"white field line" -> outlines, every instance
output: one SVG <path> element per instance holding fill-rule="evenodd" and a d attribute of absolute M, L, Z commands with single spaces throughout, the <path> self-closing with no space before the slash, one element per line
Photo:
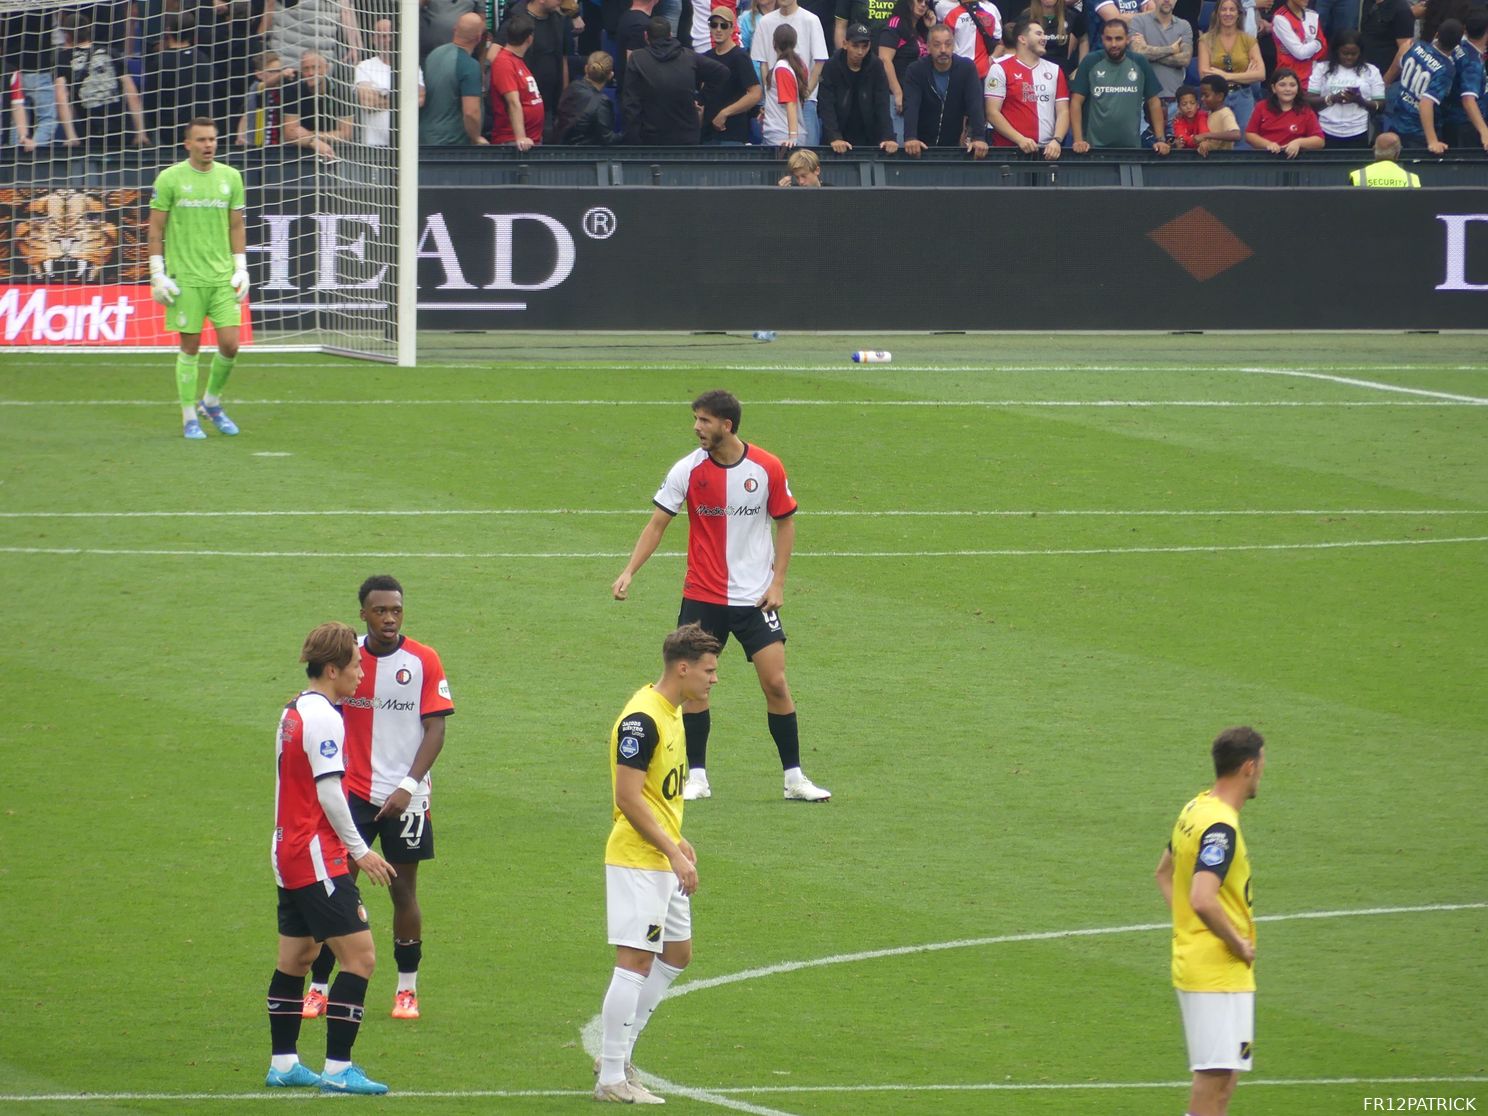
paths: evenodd
<path fill-rule="evenodd" d="M 877 559 L 1004 557 L 1051 557 L 1144 554 L 1182 554 L 1321 550 L 1487 543 L 1487 535 L 1448 538 L 1384 539 L 1308 543 L 1195 546 L 1040 549 L 974 549 L 931 551 L 796 551 L 797 559 L 830 558 Z M 450 560 L 546 560 L 621 559 L 629 557 L 629 551 L 566 552 L 513 552 L 293 551 L 260 551 L 204 549 L 49 547 L 0 546 L 0 554 L 71 556 L 149 557 L 285 558 L 330 560 L 356 558 Z M 684 552 L 656 552 L 655 558 L 683 558 Z"/>
<path fill-rule="evenodd" d="M 1465 396 L 1448 399 L 1416 400 L 1245 400 L 1127 400 L 989 399 L 861 400 L 782 399 L 750 401 L 752 406 L 879 408 L 1178 408 L 1359 408 L 1382 407 L 1472 407 L 1488 405 L 1488 400 Z M 343 407 L 364 406 L 496 406 L 571 407 L 604 406 L 681 408 L 686 404 L 675 400 L 557 399 L 386 399 L 361 398 L 355 399 L 253 399 L 233 400 L 231 406 Z M 159 398 L 153 399 L 0 400 L 0 407 L 116 407 L 139 406 L 165 408 L 176 406 Z"/>
<path fill-rule="evenodd" d="M 1290 368 L 1248 367 L 1237 370 L 1257 374 L 1289 376 L 1330 382 L 1352 387 L 1477 404 L 1488 404 L 1488 399 L 1478 397 L 1411 387 L 1309 370 Z"/>
<path fill-rule="evenodd" d="M 1149 509 L 1034 509 L 1012 510 L 986 509 L 943 510 L 919 509 L 853 510 L 809 510 L 803 513 L 810 518 L 825 517 L 864 518 L 1029 518 L 1097 517 L 1108 518 L 1167 517 L 1308 517 L 1312 516 L 1403 517 L 1471 516 L 1488 515 L 1488 509 L 1435 508 L 1431 509 Z M 512 508 L 456 509 L 353 509 L 316 510 L 206 510 L 184 511 L 0 511 L 0 519 L 102 519 L 215 518 L 384 517 L 396 518 L 439 517 L 606 516 L 642 517 L 650 513 L 644 508 L 610 509 L 565 508 L 532 509 Z"/>

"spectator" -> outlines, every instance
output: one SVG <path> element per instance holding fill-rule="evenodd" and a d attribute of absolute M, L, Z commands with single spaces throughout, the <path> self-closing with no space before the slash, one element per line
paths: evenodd
<path fill-rule="evenodd" d="M 1093 148 L 1136 148 L 1140 146 L 1143 107 L 1154 136 L 1161 137 L 1166 133 L 1157 77 L 1144 57 L 1127 54 L 1128 35 L 1126 22 L 1110 18 L 1102 31 L 1103 50 L 1083 58 L 1071 85 L 1071 113 L 1075 152 L 1084 154 Z M 1156 139 L 1151 148 L 1162 156 L 1169 153 L 1169 145 L 1162 139 Z"/>
<path fill-rule="evenodd" d="M 1228 104 L 1229 92 L 1228 82 L 1216 75 L 1208 75 L 1200 80 L 1200 102 L 1208 118 L 1207 132 L 1198 139 L 1197 150 L 1200 157 L 1207 157 L 1211 151 L 1233 149 L 1243 136 L 1233 110 Z"/>
<path fill-rule="evenodd" d="M 1356 31 L 1360 24 L 1360 0 L 1315 0 L 1321 35 L 1330 42 L 1338 35 L 1346 31 Z"/>
<path fill-rule="evenodd" d="M 723 7 L 730 24 L 730 37 L 733 41 L 733 30 L 738 21 L 737 0 L 712 0 L 712 5 L 702 0 L 689 0 L 690 9 L 689 20 L 689 44 L 693 50 L 700 54 L 706 53 L 714 48 L 714 40 L 711 34 L 710 22 L 715 16 L 716 8 Z"/>
<path fill-rule="evenodd" d="M 1308 9 L 1307 0 L 1286 0 L 1285 4 L 1273 11 L 1271 27 L 1277 53 L 1277 68 L 1291 68 L 1304 90 L 1307 86 L 1316 60 L 1327 51 L 1327 40 L 1322 31 L 1318 12 Z"/>
<path fill-rule="evenodd" d="M 1041 152 L 1045 160 L 1059 159 L 1070 125 L 1069 92 L 1062 68 L 1046 57 L 1047 37 L 1043 24 L 1020 18 L 1010 29 L 1015 52 L 992 63 L 984 88 L 987 120 L 993 132 L 992 144 L 997 147 L 1016 147 L 1025 154 L 1032 155 Z"/>
<path fill-rule="evenodd" d="M 385 147 L 391 144 L 391 123 L 394 92 L 393 88 L 392 47 L 394 32 L 392 19 L 384 17 L 375 22 L 371 36 L 372 53 L 355 67 L 355 90 L 360 112 L 360 142 L 368 146 Z M 418 102 L 421 108 L 425 99 L 425 89 L 421 83 L 418 89 Z"/>
<path fill-rule="evenodd" d="M 540 87 L 525 60 L 535 39 L 534 21 L 520 11 L 506 21 L 504 28 L 506 43 L 492 61 L 490 72 L 492 123 L 491 144 L 513 144 L 520 152 L 528 151 L 543 140 L 546 114 Z"/>
<path fill-rule="evenodd" d="M 523 57 L 524 64 L 534 77 L 545 106 L 546 126 L 555 125 L 557 106 L 569 81 L 568 56 L 574 49 L 570 20 L 559 11 L 562 0 L 528 0 L 525 4 L 514 5 L 506 19 L 495 33 L 494 40 L 504 46 L 508 44 L 511 22 L 519 15 L 526 15 L 533 23 L 533 35 Z M 541 139 L 541 134 L 531 136 L 536 141 Z"/>
<path fill-rule="evenodd" d="M 878 36 L 877 53 L 884 66 L 891 99 L 891 120 L 897 141 L 903 142 L 904 85 L 909 67 L 927 55 L 928 30 L 934 25 L 934 17 L 929 0 L 896 0 L 893 13 Z"/>
<path fill-rule="evenodd" d="M 66 144 L 95 152 L 114 150 L 123 145 L 126 134 L 135 146 L 144 147 L 151 143 L 137 86 L 113 48 L 93 41 L 93 26 L 85 13 L 69 12 L 63 22 L 65 46 L 58 51 L 55 87 L 57 109 Z"/>
<path fill-rule="evenodd" d="M 565 88 L 556 117 L 556 143 L 575 146 L 609 146 L 619 141 L 614 129 L 614 105 L 604 91 L 613 73 L 613 60 L 607 52 L 597 50 L 588 56 L 583 77 Z"/>
<path fill-rule="evenodd" d="M 1103 31 L 1106 22 L 1117 20 L 1129 25 L 1131 19 L 1141 13 L 1151 11 L 1154 6 L 1154 0 L 1095 0 L 1094 10 L 1088 21 L 1090 49 L 1089 53 L 1095 54 L 1099 53 L 1097 46 L 1104 44 Z"/>
<path fill-rule="evenodd" d="M 751 58 L 758 67 L 762 82 L 774 70 L 776 59 L 774 44 L 775 29 L 783 23 L 791 25 L 796 35 L 796 50 L 807 68 L 807 80 L 803 89 L 802 116 L 799 141 L 802 146 L 816 146 L 821 138 L 817 106 L 817 87 L 823 66 L 829 56 L 822 25 L 817 16 L 799 5 L 798 0 L 780 0 L 777 9 L 760 20 L 751 45 Z M 767 92 L 767 105 L 771 95 Z"/>
<path fill-rule="evenodd" d="M 823 143 L 830 145 L 835 153 L 843 154 L 857 147 L 867 149 L 877 148 L 890 155 L 898 151 L 890 114 L 890 99 L 885 66 L 872 53 L 872 34 L 865 24 L 855 23 L 846 28 L 846 43 L 824 67 L 821 83 L 820 112 Z"/>
<path fill-rule="evenodd" d="M 234 141 L 238 146 L 265 147 L 277 147 L 284 142 L 284 119 L 285 69 L 274 51 L 265 51 L 260 56 L 255 78 L 244 100 L 244 108 L 234 131 Z"/>
<path fill-rule="evenodd" d="M 275 0 L 269 27 L 269 45 L 287 66 L 303 75 L 302 56 L 307 51 L 313 51 L 320 56 L 328 74 L 330 62 L 354 66 L 360 59 L 362 48 L 361 32 L 350 0 Z"/>
<path fill-rule="evenodd" d="M 809 149 L 801 149 L 793 152 L 788 159 L 787 166 L 788 174 L 778 181 L 777 185 L 783 187 L 800 187 L 819 188 L 823 186 L 820 174 L 820 161 L 815 152 Z"/>
<path fill-rule="evenodd" d="M 846 44 L 846 31 L 851 24 L 858 23 L 867 27 L 876 44 L 878 36 L 894 12 L 895 6 L 891 0 L 836 0 L 833 24 L 833 43 L 838 50 Z"/>
<path fill-rule="evenodd" d="M 622 15 L 617 23 L 615 65 L 617 88 L 617 95 L 623 100 L 624 81 L 629 58 L 635 52 L 646 48 L 647 30 L 658 0 L 633 0 L 630 8 Z"/>
<path fill-rule="evenodd" d="M 1387 87 L 1398 78 L 1400 62 L 1413 41 L 1415 32 L 1415 16 L 1412 11 L 1410 0 L 1364 0 L 1360 27 L 1361 43 L 1364 61 L 1376 67 L 1381 73 Z"/>
<path fill-rule="evenodd" d="M 1087 27 L 1082 5 L 1066 5 L 1066 0 L 1031 0 L 1029 7 L 1023 10 L 1020 17 L 1041 25 L 1045 31 L 1046 49 L 1045 57 L 1059 65 L 1067 78 L 1073 74 L 1082 56 L 1082 47 L 1086 42 Z"/>
<path fill-rule="evenodd" d="M 330 77 L 328 63 L 317 51 L 306 49 L 300 56 L 300 77 L 285 93 L 284 131 L 285 143 L 311 151 L 324 162 L 337 162 L 339 145 L 352 141 L 354 134 L 350 96 L 342 85 Z"/>
<path fill-rule="evenodd" d="M 1196 150 L 1201 137 L 1208 133 L 1208 112 L 1201 108 L 1198 90 L 1188 85 L 1182 85 L 1175 92 L 1174 102 L 1176 111 L 1169 128 L 1169 137 L 1174 150 Z"/>
<path fill-rule="evenodd" d="M 454 40 L 456 24 L 464 14 L 482 15 L 484 8 L 483 0 L 418 0 L 420 12 L 420 27 L 419 50 L 420 64 L 425 63 L 429 54 Z"/>
<path fill-rule="evenodd" d="M 1005 52 L 1000 11 L 991 0 L 962 0 L 944 9 L 941 21 L 955 32 L 955 54 L 974 63 L 979 80 L 985 80 L 992 60 Z"/>
<path fill-rule="evenodd" d="M 985 139 L 986 121 L 981 82 L 976 73 L 975 64 L 955 54 L 953 30 L 945 25 L 938 25 L 930 30 L 927 57 L 913 64 L 907 71 L 905 89 L 905 153 L 917 158 L 929 147 L 962 146 L 977 159 L 985 157 L 988 147 Z"/>
<path fill-rule="evenodd" d="M 168 12 L 163 20 L 163 33 L 158 49 L 144 58 L 144 97 L 147 125 L 151 132 L 163 136 L 177 136 L 186 123 L 200 115 L 216 120 L 220 115 L 217 92 L 218 87 L 210 56 L 196 46 L 196 16 L 192 11 Z"/>
<path fill-rule="evenodd" d="M 723 64 L 730 72 L 730 79 L 715 96 L 703 104 L 703 142 L 730 145 L 744 145 L 750 141 L 751 121 L 763 95 L 763 89 L 746 51 L 735 44 L 735 28 L 734 9 L 722 4 L 712 9 L 708 22 L 712 48 L 705 55 Z"/>
<path fill-rule="evenodd" d="M 776 56 L 773 68 L 765 75 L 762 126 L 763 143 L 778 147 L 799 146 L 802 128 L 804 96 L 808 78 L 804 63 L 797 51 L 795 28 L 787 23 L 774 26 L 772 52 Z"/>
<path fill-rule="evenodd" d="M 485 92 L 481 65 L 472 54 L 484 37 L 485 25 L 481 15 L 472 12 L 461 15 L 454 24 L 451 40 L 433 51 L 426 57 L 423 74 L 425 97 L 420 115 L 420 144 L 430 146 L 484 145 L 489 142 L 482 133 L 482 104 Z"/>
<path fill-rule="evenodd" d="M 697 145 L 700 141 L 699 92 L 703 101 L 717 97 L 730 78 L 730 70 L 715 59 L 701 56 L 686 48 L 672 36 L 669 22 L 657 15 L 648 26 L 648 49 L 631 57 L 623 99 L 627 142 L 653 146 Z"/>
<path fill-rule="evenodd" d="M 1255 38 L 1241 28 L 1242 12 L 1240 0 L 1218 0 L 1208 31 L 1198 41 L 1198 70 L 1201 79 L 1215 77 L 1227 83 L 1227 107 L 1231 109 L 1237 120 L 1248 120 L 1256 102 L 1256 90 L 1265 76 L 1264 60 Z"/>
<path fill-rule="evenodd" d="M 1401 79 L 1389 91 L 1389 105 L 1384 126 L 1400 135 L 1403 143 L 1410 146 L 1424 146 L 1435 155 L 1441 155 L 1449 148 L 1437 129 L 1438 112 L 1447 99 L 1455 79 L 1455 68 L 1451 56 L 1462 39 L 1463 25 L 1454 19 L 1441 23 L 1434 42 L 1418 40 L 1408 49 L 1401 63 Z"/>
<path fill-rule="evenodd" d="M 1150 11 L 1137 14 L 1129 22 L 1129 51 L 1146 59 L 1153 68 L 1161 89 L 1160 96 L 1166 112 L 1170 116 L 1178 87 L 1183 84 L 1193 52 L 1193 28 L 1187 21 L 1173 16 L 1175 0 L 1155 0 L 1155 7 Z"/>
<path fill-rule="evenodd" d="M 1372 64 L 1363 61 L 1359 34 L 1355 31 L 1343 31 L 1332 41 L 1327 63 L 1314 66 L 1307 89 L 1306 102 L 1317 113 L 1328 147 L 1370 147 L 1369 135 L 1372 116 L 1382 110 L 1385 88 L 1381 74 Z"/>
<path fill-rule="evenodd" d="M 56 80 L 53 64 L 56 54 L 52 39 L 56 13 L 31 11 L 0 16 L 0 56 L 4 57 L 0 70 L 8 79 L 13 73 L 16 87 L 10 94 L 14 145 L 29 153 L 46 150 L 62 135 L 57 107 Z"/>
<path fill-rule="evenodd" d="M 1282 67 L 1273 75 L 1270 96 L 1258 103 L 1246 127 L 1246 141 L 1253 147 L 1292 159 L 1304 150 L 1322 150 L 1325 145 L 1325 139 L 1316 115 L 1300 98 L 1301 85 L 1297 76 L 1290 68 Z"/>
<path fill-rule="evenodd" d="M 244 110 L 243 98 L 255 80 L 254 71 L 265 48 L 265 35 L 269 20 L 266 0 L 201 0 L 196 9 L 198 21 L 196 45 L 208 54 L 217 81 L 216 114 L 219 136 L 225 138 L 233 133 L 234 127 Z"/>
<path fill-rule="evenodd" d="M 1421 184 L 1418 176 L 1403 169 L 1398 163 L 1402 150 L 1401 137 L 1389 131 L 1380 133 L 1373 146 L 1375 162 L 1350 173 L 1350 183 L 1355 186 L 1374 188 L 1419 188 Z"/>
<path fill-rule="evenodd" d="M 748 9 L 739 15 L 737 23 L 739 34 L 739 45 L 747 52 L 751 51 L 753 37 L 760 19 L 776 9 L 776 0 L 753 0 Z"/>
<path fill-rule="evenodd" d="M 1475 144 L 1488 151 L 1488 126 L 1483 117 L 1483 96 L 1486 90 L 1484 56 L 1488 46 L 1488 10 L 1477 8 L 1466 17 L 1464 36 L 1453 53 L 1455 76 L 1444 115 L 1445 131 L 1449 144 L 1470 151 Z"/>

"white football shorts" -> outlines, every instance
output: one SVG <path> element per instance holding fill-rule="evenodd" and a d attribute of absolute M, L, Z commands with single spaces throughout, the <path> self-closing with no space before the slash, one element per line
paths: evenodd
<path fill-rule="evenodd" d="M 609 944 L 660 953 L 665 942 L 689 940 L 691 936 L 690 899 L 680 891 L 675 872 L 606 865 L 607 922 Z"/>
<path fill-rule="evenodd" d="M 1198 992 L 1177 990 L 1191 1071 L 1212 1070 L 1229 1070 L 1247 1072 L 1252 1068 L 1252 1050 L 1254 1034 L 1254 992 Z"/>

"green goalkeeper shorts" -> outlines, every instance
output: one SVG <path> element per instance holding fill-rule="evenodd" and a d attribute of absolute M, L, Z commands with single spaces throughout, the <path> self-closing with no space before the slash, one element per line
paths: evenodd
<path fill-rule="evenodd" d="M 180 294 L 166 310 L 166 328 L 184 334 L 198 334 L 202 332 L 205 319 L 209 319 L 219 329 L 226 327 L 237 327 L 241 325 L 241 307 L 230 284 L 207 287 L 183 287 Z"/>

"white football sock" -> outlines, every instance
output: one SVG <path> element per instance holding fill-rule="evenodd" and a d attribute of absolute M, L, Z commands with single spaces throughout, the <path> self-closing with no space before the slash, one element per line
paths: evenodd
<path fill-rule="evenodd" d="M 286 1073 L 292 1070 L 299 1062 L 297 1054 L 273 1054 L 271 1058 L 271 1068 L 277 1072 Z"/>
<path fill-rule="evenodd" d="M 635 1021 L 638 1000 L 647 978 L 638 973 L 616 967 L 603 1002 L 601 1015 L 603 1030 L 599 1083 L 613 1085 L 626 1081 L 624 1069 L 631 1043 L 630 1033 Z"/>
<path fill-rule="evenodd" d="M 407 991 L 416 992 L 417 972 L 405 973 L 400 971 L 398 974 L 397 987 L 396 992 L 402 992 Z"/>
<path fill-rule="evenodd" d="M 799 766 L 784 770 L 784 780 L 785 786 L 790 787 L 799 784 L 804 777 L 802 770 Z"/>
<path fill-rule="evenodd" d="M 334 1060 L 327 1058 L 325 1064 L 323 1071 L 323 1075 L 335 1075 L 343 1072 L 352 1065 L 349 1061 L 339 1060 Z"/>
<path fill-rule="evenodd" d="M 197 416 L 194 403 L 191 405 L 182 405 L 183 422 L 197 420 Z"/>
<path fill-rule="evenodd" d="M 323 996 L 328 996 L 329 986 L 328 982 L 322 983 L 312 982 L 310 986 L 311 990 L 319 993 Z"/>
<path fill-rule="evenodd" d="M 649 1020 L 670 986 L 683 970 L 669 965 L 657 958 L 653 963 L 651 972 L 641 990 L 637 1005 L 635 1021 L 630 1034 L 630 1053 L 627 1060 L 633 1060 L 633 1052 L 636 1042 L 647 1025 Z"/>

